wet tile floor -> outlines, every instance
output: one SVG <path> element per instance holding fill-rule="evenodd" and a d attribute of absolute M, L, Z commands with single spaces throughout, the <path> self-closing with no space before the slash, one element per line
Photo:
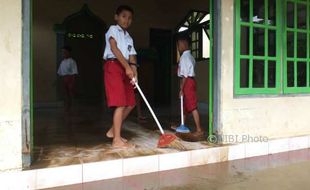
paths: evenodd
<path fill-rule="evenodd" d="M 138 146 L 133 149 L 111 149 L 111 140 L 104 136 L 111 125 L 112 114 L 111 110 L 105 110 L 102 106 L 90 105 L 79 105 L 74 107 L 73 111 L 69 114 L 64 114 L 63 108 L 45 109 L 39 109 L 35 111 L 34 134 L 34 140 L 35 148 L 34 150 L 35 160 L 30 169 L 53 167 L 92 162 L 132 157 L 176 152 L 180 151 L 173 149 L 162 149 L 156 148 L 159 137 L 159 131 L 155 123 L 150 114 L 146 111 L 148 119 L 143 123 L 138 123 L 135 115 L 135 109 L 123 126 L 123 131 L 122 135 Z M 178 122 L 177 110 L 173 110 L 165 108 L 155 110 L 158 115 L 160 121 L 166 132 L 173 133 L 169 130 L 171 122 Z M 210 146 L 205 139 L 199 142 L 187 142 L 181 141 L 187 150 L 199 149 L 206 148 Z M 207 126 L 207 113 L 201 113 L 202 121 L 203 126 Z M 189 126 L 194 126 L 192 120 L 189 120 Z"/>
<path fill-rule="evenodd" d="M 292 190 L 296 189 L 301 190 L 309 190 L 310 184 L 310 149 L 301 150 L 288 152 L 271 155 L 232 161 L 174 170 L 153 173 L 113 179 L 109 180 L 105 180 L 82 184 L 53 188 L 47 190 L 249 190 Z"/>

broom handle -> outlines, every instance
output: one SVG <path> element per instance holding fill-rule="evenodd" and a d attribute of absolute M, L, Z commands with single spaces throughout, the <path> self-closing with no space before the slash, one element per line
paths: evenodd
<path fill-rule="evenodd" d="M 160 130 L 161 134 L 164 134 L 164 132 L 161 125 L 158 120 L 155 114 L 152 109 L 143 93 L 135 79 L 133 77 L 132 81 L 133 80 L 136 87 L 143 99 L 152 115 L 157 125 Z"/>
<path fill-rule="evenodd" d="M 183 96 L 182 94 L 180 98 L 181 100 L 181 125 L 184 125 L 184 119 L 183 106 Z"/>

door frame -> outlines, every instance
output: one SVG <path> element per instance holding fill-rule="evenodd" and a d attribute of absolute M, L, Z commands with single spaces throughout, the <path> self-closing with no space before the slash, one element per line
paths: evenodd
<path fill-rule="evenodd" d="M 213 34 L 214 30 L 213 28 L 214 24 L 213 18 L 214 20 L 213 5 L 213 0 L 209 0 L 209 6 L 210 24 L 210 30 L 209 41 L 210 39 L 209 48 L 209 70 L 209 110 L 209 121 L 208 132 L 209 138 L 213 133 L 213 93 L 213 59 L 213 47 L 214 39 L 213 41 L 214 32 Z"/>
<path fill-rule="evenodd" d="M 221 27 L 221 11 L 222 1 L 210 0 L 210 26 L 212 43 L 210 43 L 210 64 L 210 70 L 212 78 L 210 78 L 210 101 L 209 110 L 211 110 L 209 115 L 210 119 L 209 126 L 209 136 L 208 140 L 213 141 L 215 136 L 221 133 L 221 103 L 222 105 L 221 98 L 221 59 L 221 38 L 222 34 Z"/>
<path fill-rule="evenodd" d="M 32 33 L 32 14 L 33 0 L 22 0 L 22 25 L 23 23 L 22 32 L 22 117 L 22 121 L 21 125 L 22 129 L 22 168 L 29 167 L 32 161 L 33 155 L 33 64 Z"/>
<path fill-rule="evenodd" d="M 33 107 L 33 61 L 32 34 L 33 30 L 32 26 L 33 14 L 32 16 L 33 8 L 33 0 L 22 0 L 22 21 L 23 25 L 22 32 L 22 117 L 22 162 L 23 168 L 30 166 L 33 156 Z M 220 45 L 221 41 L 220 15 L 221 1 L 209 0 L 210 20 L 210 50 L 209 73 L 209 85 L 210 90 L 209 95 L 209 125 L 208 129 L 209 133 L 209 137 L 213 134 L 219 132 L 220 116 L 220 108 L 221 102 L 219 97 L 221 97 L 220 90 L 220 77 L 221 69 L 220 64 L 221 60 L 220 51 L 221 46 Z"/>

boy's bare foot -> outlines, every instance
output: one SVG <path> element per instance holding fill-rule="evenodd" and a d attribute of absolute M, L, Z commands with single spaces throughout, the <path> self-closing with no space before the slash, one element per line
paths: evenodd
<path fill-rule="evenodd" d="M 170 128 L 175 131 L 177 129 L 178 125 L 174 123 L 170 123 Z"/>
<path fill-rule="evenodd" d="M 122 149 L 135 148 L 135 144 L 133 144 L 126 142 L 126 143 L 121 140 L 122 141 L 113 141 L 112 146 L 112 148 L 121 148 Z"/>
<path fill-rule="evenodd" d="M 138 122 L 141 123 L 147 123 L 147 119 L 146 121 L 147 118 L 143 116 L 141 116 L 137 118 Z"/>
<path fill-rule="evenodd" d="M 113 128 L 112 126 L 106 134 L 107 137 L 110 138 L 114 138 Z M 128 142 L 128 140 L 124 138 L 121 138 L 124 143 Z"/>
<path fill-rule="evenodd" d="M 139 115 L 138 120 L 146 120 L 148 118 L 144 116 L 140 116 Z"/>
<path fill-rule="evenodd" d="M 204 136 L 204 131 L 197 131 L 191 134 L 195 137 L 196 137 L 200 138 Z"/>

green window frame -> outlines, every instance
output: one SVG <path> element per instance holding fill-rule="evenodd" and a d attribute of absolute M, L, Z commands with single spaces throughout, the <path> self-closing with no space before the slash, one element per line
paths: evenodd
<path fill-rule="evenodd" d="M 283 51 L 284 58 L 283 62 L 284 67 L 283 71 L 284 81 L 284 93 L 288 94 L 293 93 L 310 93 L 310 77 L 309 79 L 310 71 L 310 30 L 310 0 L 285 0 L 284 7 L 285 18 L 284 31 L 284 53 Z"/>
<path fill-rule="evenodd" d="M 306 93 L 310 92 L 310 82 L 309 77 L 310 73 L 309 58 L 310 51 L 309 45 L 310 37 L 309 20 L 310 0 L 250 0 L 246 1 L 242 0 L 235 0 L 235 60 L 234 83 L 234 94 L 239 95 L 266 94 L 299 93 Z M 287 11 L 292 9 L 293 6 L 294 14 L 288 14 Z M 306 22 L 303 26 L 298 26 L 299 21 Z M 297 14 L 300 7 L 304 10 L 301 14 Z M 307 15 L 305 18 L 301 17 L 305 14 Z M 287 10 L 287 5 L 291 6 Z M 286 18 L 290 16 L 289 20 Z M 291 23 L 293 19 L 293 26 Z"/>
<path fill-rule="evenodd" d="M 209 58 L 209 54 L 206 58 L 203 49 L 204 48 L 203 43 L 203 35 L 207 36 L 208 40 L 210 40 L 209 29 L 210 31 L 210 18 L 208 18 L 208 13 L 204 11 L 192 10 L 191 10 L 181 22 L 177 27 L 176 30 L 177 33 L 182 33 L 186 34 L 190 37 L 191 43 L 190 47 L 193 57 L 198 61 L 204 60 Z"/>
<path fill-rule="evenodd" d="M 191 52 L 194 58 L 199 59 L 201 59 L 202 55 L 200 54 L 202 54 L 202 50 L 201 35 L 202 35 L 200 31 L 199 30 L 197 31 L 192 31 L 190 35 L 191 39 Z"/>
<path fill-rule="evenodd" d="M 274 12 L 278 14 L 279 12 L 279 0 L 263 0 L 259 1 L 255 0 L 244 1 L 240 0 L 236 0 L 235 13 L 236 17 L 235 22 L 235 73 L 234 84 L 235 94 L 239 95 L 248 94 L 276 94 L 280 92 L 280 47 L 280 42 L 279 38 L 281 25 L 278 16 L 270 14 L 269 7 L 269 3 L 275 2 Z M 264 5 L 258 9 L 254 10 L 254 2 L 259 2 Z"/>

